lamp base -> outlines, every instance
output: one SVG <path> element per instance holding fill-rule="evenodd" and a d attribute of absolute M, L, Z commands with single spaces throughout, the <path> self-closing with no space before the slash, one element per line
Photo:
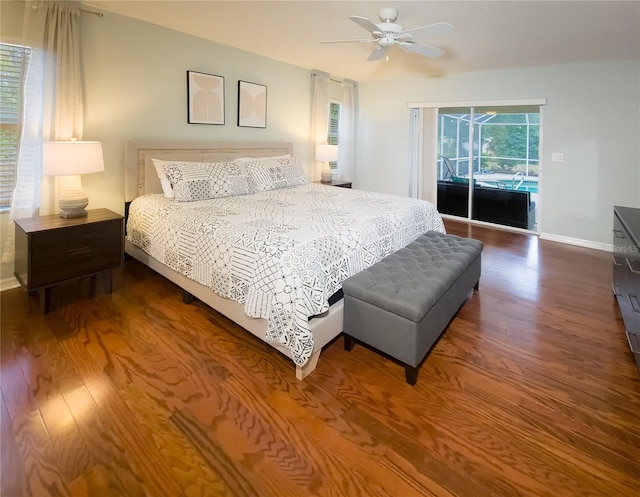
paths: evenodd
<path fill-rule="evenodd" d="M 87 216 L 87 212 L 84 208 L 76 210 L 63 210 L 61 207 L 59 213 L 61 218 L 72 218 L 85 217 Z"/>
<path fill-rule="evenodd" d="M 66 187 L 59 199 L 60 218 L 74 218 L 87 216 L 87 213 L 85 209 L 88 204 L 88 197 L 82 188 L 80 178 L 80 176 L 68 176 Z"/>
<path fill-rule="evenodd" d="M 322 171 L 321 174 L 321 182 L 324 183 L 331 183 L 333 178 L 331 171 Z"/>

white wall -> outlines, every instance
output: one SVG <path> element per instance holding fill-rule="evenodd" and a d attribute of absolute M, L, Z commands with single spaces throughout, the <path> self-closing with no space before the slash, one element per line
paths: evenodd
<path fill-rule="evenodd" d="M 613 205 L 640 207 L 640 62 L 632 61 L 558 66 L 494 72 L 455 75 L 439 78 L 425 78 L 393 83 L 373 82 L 359 84 L 360 114 L 358 159 L 354 177 L 354 187 L 400 194 L 408 193 L 409 175 L 409 119 L 408 102 L 473 101 L 547 97 L 547 105 L 543 108 L 542 155 L 542 232 L 552 237 L 563 237 L 601 244 L 611 244 Z M 551 152 L 563 152 L 564 163 L 550 162 Z"/>

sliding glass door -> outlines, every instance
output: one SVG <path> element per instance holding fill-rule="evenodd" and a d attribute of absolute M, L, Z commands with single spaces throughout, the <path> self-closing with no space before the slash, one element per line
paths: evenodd
<path fill-rule="evenodd" d="M 539 161 L 540 105 L 507 106 L 445 107 L 438 108 L 437 121 L 437 206 L 440 213 L 481 221 L 531 230 L 537 230 L 536 210 L 539 205 Z"/>

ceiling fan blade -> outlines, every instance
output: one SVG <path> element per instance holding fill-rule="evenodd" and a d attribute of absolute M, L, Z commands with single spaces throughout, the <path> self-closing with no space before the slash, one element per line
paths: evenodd
<path fill-rule="evenodd" d="M 453 28 L 451 24 L 444 22 L 440 22 L 420 27 L 409 29 L 404 30 L 403 33 L 410 33 L 414 37 L 420 37 L 430 35 L 445 34 L 451 32 Z"/>
<path fill-rule="evenodd" d="M 381 59 L 385 54 L 387 50 L 388 47 L 383 47 L 385 46 L 377 45 L 371 53 L 367 60 L 369 61 L 373 61 Z"/>
<path fill-rule="evenodd" d="M 368 19 L 363 17 L 357 16 L 349 16 L 350 21 L 351 20 L 366 30 L 375 35 L 380 35 L 381 31 L 379 29 L 375 24 Z"/>
<path fill-rule="evenodd" d="M 415 53 L 430 58 L 438 58 L 444 55 L 445 51 L 442 49 L 409 41 L 401 41 L 396 43 L 402 48 L 410 52 Z"/>
<path fill-rule="evenodd" d="M 376 42 L 378 40 L 371 38 L 369 39 L 361 39 L 339 40 L 335 40 L 321 41 L 318 43 L 322 44 L 343 43 L 361 42 L 364 43 Z"/>

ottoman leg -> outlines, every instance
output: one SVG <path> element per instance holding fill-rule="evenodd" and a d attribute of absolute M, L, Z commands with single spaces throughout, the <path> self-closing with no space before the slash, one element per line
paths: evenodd
<path fill-rule="evenodd" d="M 406 382 L 411 385 L 413 386 L 416 384 L 418 375 L 418 368 L 413 366 L 405 365 L 405 374 Z"/>
<path fill-rule="evenodd" d="M 344 348 L 346 351 L 350 351 L 353 349 L 354 345 L 354 339 L 351 335 L 344 334 Z"/>

